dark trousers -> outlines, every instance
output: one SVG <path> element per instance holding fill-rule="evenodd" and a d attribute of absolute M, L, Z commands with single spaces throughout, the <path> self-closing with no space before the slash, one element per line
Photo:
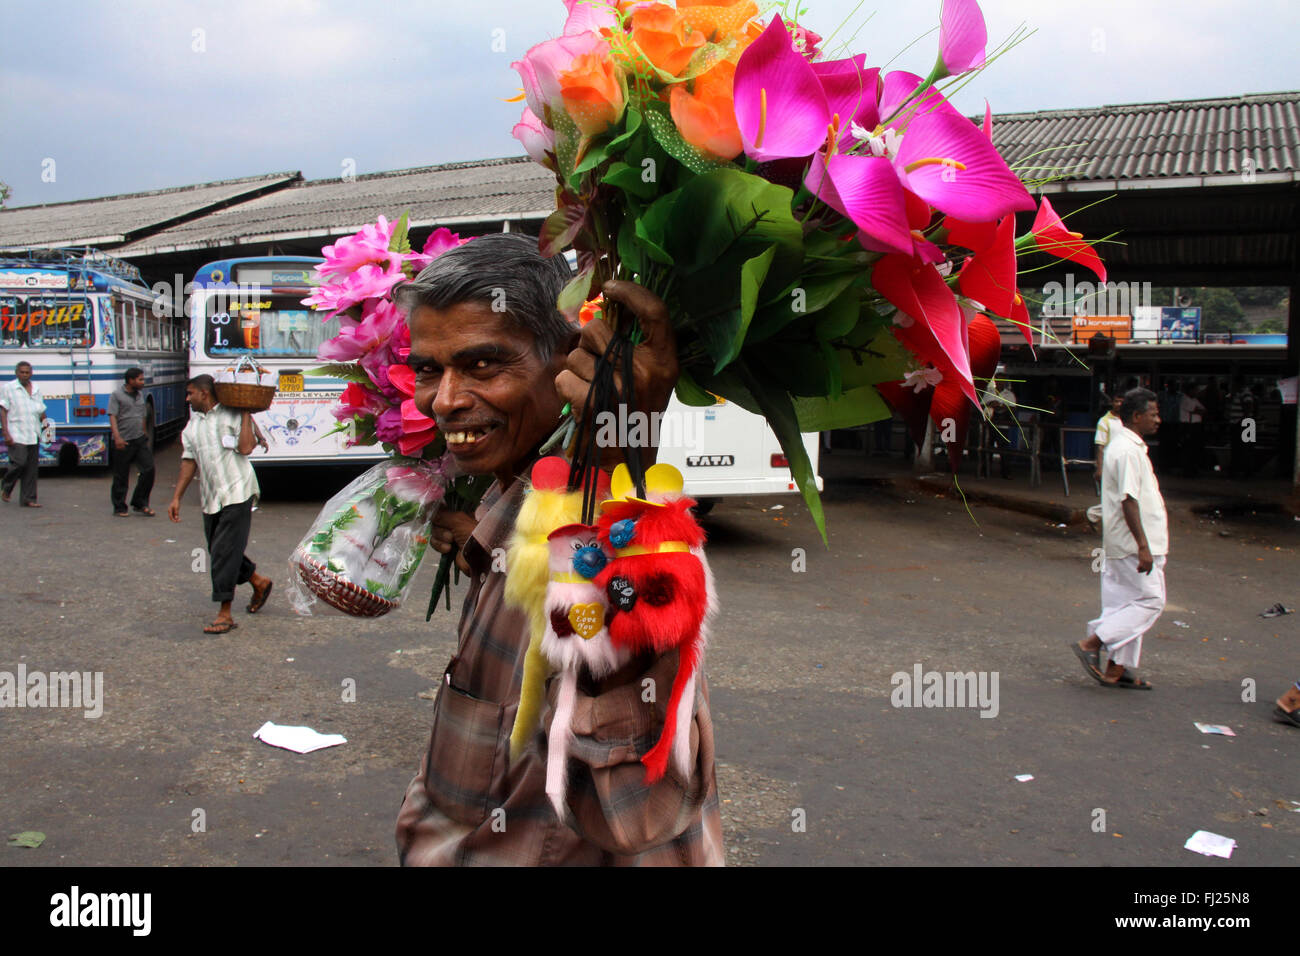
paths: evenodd
<path fill-rule="evenodd" d="M 0 484 L 0 489 L 6 494 L 10 493 L 21 478 L 21 500 L 24 504 L 37 502 L 38 445 L 13 444 L 8 446 L 9 465 Z"/>
<path fill-rule="evenodd" d="M 126 448 L 113 450 L 112 462 L 113 478 L 111 490 L 111 498 L 115 512 L 126 511 L 126 492 L 129 485 L 131 464 L 135 462 L 139 473 L 131 504 L 134 509 L 147 508 L 155 476 L 153 452 L 149 445 L 148 435 L 126 441 Z"/>
<path fill-rule="evenodd" d="M 233 601 L 236 586 L 248 582 L 257 567 L 244 553 L 251 527 L 252 498 L 241 503 L 227 506 L 214 514 L 204 514 L 203 519 L 212 583 L 212 601 L 220 603 Z"/>

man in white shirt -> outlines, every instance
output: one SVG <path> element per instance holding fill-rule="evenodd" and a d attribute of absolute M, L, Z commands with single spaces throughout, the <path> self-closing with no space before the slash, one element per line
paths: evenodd
<path fill-rule="evenodd" d="M 25 507 L 41 508 L 37 500 L 38 457 L 41 423 L 46 419 L 46 406 L 39 389 L 32 381 L 32 367 L 29 362 L 21 361 L 15 367 L 16 379 L 0 388 L 0 434 L 7 448 L 9 465 L 0 484 L 0 497 L 5 503 L 10 500 L 14 486 L 21 480 L 21 504 Z"/>
<path fill-rule="evenodd" d="M 1123 396 L 1116 394 L 1110 401 L 1110 406 L 1106 413 L 1100 418 L 1097 424 L 1094 437 L 1095 457 L 1095 465 L 1094 478 L 1099 483 L 1102 478 L 1104 449 L 1112 436 L 1121 426 L 1119 411 Z"/>
<path fill-rule="evenodd" d="M 244 553 L 251 526 L 251 513 L 260 490 L 247 456 L 259 445 L 259 437 L 250 412 L 225 408 L 217 403 L 213 378 L 202 374 L 187 383 L 186 398 L 192 411 L 191 420 L 182 433 L 182 457 L 180 475 L 167 513 L 173 522 L 180 522 L 180 499 L 197 473 L 200 480 L 200 494 L 214 600 L 221 605 L 216 619 L 202 630 L 208 634 L 224 634 L 237 627 L 230 612 L 237 584 L 250 583 L 254 593 L 246 611 L 252 615 L 262 608 L 272 588 L 272 580 L 256 573 L 255 565 Z"/>
<path fill-rule="evenodd" d="M 1144 439 L 1157 431 L 1161 420 L 1155 394 L 1139 387 L 1124 394 L 1120 410 L 1121 427 L 1113 430 L 1104 455 L 1102 489 L 1104 557 L 1101 578 L 1102 615 L 1088 623 L 1087 640 L 1071 645 L 1089 675 L 1105 686 L 1135 689 L 1152 689 L 1150 684 L 1129 671 L 1139 665 L 1143 635 L 1161 615 L 1166 601 L 1164 570 L 1168 546 L 1167 514 Z M 1104 644 L 1110 660 L 1104 673 L 1100 668 L 1100 651 Z"/>

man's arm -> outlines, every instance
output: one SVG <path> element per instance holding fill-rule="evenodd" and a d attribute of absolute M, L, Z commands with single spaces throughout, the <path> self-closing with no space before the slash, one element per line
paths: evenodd
<path fill-rule="evenodd" d="M 179 510 L 181 499 L 197 472 L 197 464 L 194 459 L 182 458 L 178 480 L 173 497 L 168 507 L 168 515 L 173 522 L 180 522 Z"/>
<path fill-rule="evenodd" d="M 121 439 L 118 429 L 117 414 L 110 413 L 109 417 L 111 433 L 115 448 L 120 450 L 126 448 L 126 442 Z"/>
<path fill-rule="evenodd" d="M 8 427 L 8 415 L 6 406 L 0 405 L 0 437 L 2 437 L 6 445 L 12 444 L 12 442 Z"/>
<path fill-rule="evenodd" d="M 1138 570 L 1142 573 L 1149 573 L 1153 567 L 1153 557 L 1149 549 L 1149 545 L 1142 525 L 1139 504 L 1131 495 L 1126 497 L 1122 503 L 1123 514 L 1127 525 L 1138 546 Z"/>
<path fill-rule="evenodd" d="M 252 413 L 246 410 L 241 412 L 240 432 L 236 449 L 240 455 L 249 455 L 258 444 L 256 427 L 252 419 Z"/>
<path fill-rule="evenodd" d="M 1095 444 L 1095 465 L 1094 476 L 1096 480 L 1100 481 L 1102 477 L 1103 473 L 1104 452 L 1105 446 L 1101 444 Z"/>

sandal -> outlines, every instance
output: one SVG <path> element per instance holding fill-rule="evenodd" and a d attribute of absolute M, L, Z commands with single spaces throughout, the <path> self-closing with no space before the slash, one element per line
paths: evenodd
<path fill-rule="evenodd" d="M 157 514 L 155 511 L 147 506 L 143 507 L 135 507 L 134 510 L 141 515 L 149 517 L 153 517 Z"/>
<path fill-rule="evenodd" d="M 220 634 L 224 634 L 238 627 L 238 624 L 232 620 L 227 621 L 219 621 L 209 625 L 203 629 L 203 633 L 215 635 Z"/>
<path fill-rule="evenodd" d="M 1114 685 L 1105 678 L 1100 669 L 1100 650 L 1090 651 L 1085 650 L 1076 643 L 1071 642 L 1071 648 L 1082 663 L 1086 672 L 1095 680 L 1104 685 L 1109 686 Z"/>
<path fill-rule="evenodd" d="M 129 511 L 123 510 L 121 511 L 115 511 L 113 516 L 121 518 L 128 517 L 130 516 Z"/>
<path fill-rule="evenodd" d="M 1104 681 L 1107 685 L 1124 689 L 1130 689 L 1149 690 L 1153 689 L 1153 685 L 1143 679 L 1138 677 L 1125 668 L 1123 672 L 1118 678 L 1113 681 Z"/>
<path fill-rule="evenodd" d="M 273 587 L 273 582 L 269 581 L 264 590 L 259 591 L 254 588 L 254 594 L 246 609 L 247 613 L 251 614 L 255 614 L 262 609 L 268 599 Z"/>

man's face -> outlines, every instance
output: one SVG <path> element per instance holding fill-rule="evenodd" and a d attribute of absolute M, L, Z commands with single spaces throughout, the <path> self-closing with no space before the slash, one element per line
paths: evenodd
<path fill-rule="evenodd" d="M 1160 417 L 1157 402 L 1148 402 L 1145 410 L 1134 415 L 1129 425 L 1131 429 L 1144 437 L 1154 434 L 1158 430 L 1160 423 Z"/>
<path fill-rule="evenodd" d="M 1122 403 L 1122 395 L 1112 398 L 1111 413 L 1118 417 Z"/>
<path fill-rule="evenodd" d="M 135 393 L 143 389 L 145 382 L 143 374 L 127 380 L 126 379 L 126 384 L 128 391 Z"/>
<path fill-rule="evenodd" d="M 25 386 L 32 379 L 32 367 L 29 365 L 21 365 L 16 368 L 16 376 L 19 382 Z"/>
<path fill-rule="evenodd" d="M 565 352 L 559 351 L 544 363 L 533 348 L 533 336 L 502 312 L 494 312 L 488 303 L 470 301 L 439 310 L 420 305 L 412 310 L 410 364 L 416 374 L 414 401 L 420 412 L 435 419 L 459 465 L 471 474 L 492 474 L 507 484 L 517 465 L 556 427 L 562 405 L 553 380 L 565 364 Z"/>
<path fill-rule="evenodd" d="M 186 401 L 195 412 L 205 413 L 210 410 L 212 406 L 212 399 L 208 392 L 191 385 L 187 385 L 185 395 Z"/>

